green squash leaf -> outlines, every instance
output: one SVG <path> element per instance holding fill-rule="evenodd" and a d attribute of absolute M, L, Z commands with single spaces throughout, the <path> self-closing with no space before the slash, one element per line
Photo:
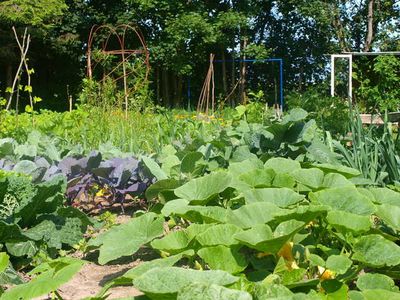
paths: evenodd
<path fill-rule="evenodd" d="M 248 263 L 244 255 L 240 253 L 238 247 L 228 247 L 221 245 L 217 246 L 203 248 L 198 251 L 198 255 L 207 263 L 210 269 L 217 270 L 222 270 L 234 274 L 241 272 L 247 267 Z"/>
<path fill-rule="evenodd" d="M 319 169 L 315 168 L 310 168 L 312 169 L 298 169 L 290 173 L 291 176 L 299 183 L 313 189 L 317 189 L 323 185 L 324 176 L 324 172 Z"/>
<path fill-rule="evenodd" d="M 192 204 L 205 204 L 214 197 L 229 187 L 231 180 L 231 176 L 224 172 L 217 172 L 192 180 L 180 187 L 175 190 L 175 194 L 180 198 L 187 200 Z"/>
<path fill-rule="evenodd" d="M 248 230 L 235 234 L 234 238 L 238 240 L 241 243 L 249 247 L 260 251 L 276 254 L 282 247 L 286 243 L 300 230 L 305 226 L 304 222 L 294 220 L 290 220 L 279 224 L 273 233 L 271 229 L 268 225 L 258 225 Z"/>
<path fill-rule="evenodd" d="M 304 199 L 304 196 L 297 193 L 290 189 L 286 188 L 264 188 L 262 189 L 254 189 L 248 190 L 243 193 L 246 201 L 246 203 L 264 202 L 268 202 L 276 205 L 282 208 L 286 208 L 292 205 L 296 204 L 300 202 Z"/>
<path fill-rule="evenodd" d="M 400 193 L 389 189 L 387 188 L 371 188 L 367 190 L 372 194 L 374 198 L 373 200 L 375 203 L 382 204 L 387 204 L 395 206 L 400 206 Z"/>
<path fill-rule="evenodd" d="M 370 216 L 366 216 L 358 215 L 344 211 L 339 211 L 333 210 L 335 211 L 329 211 L 326 218 L 329 224 L 336 228 L 338 230 L 343 232 L 350 231 L 359 234 L 364 232 L 368 232 L 372 225 L 371 221 Z"/>
<path fill-rule="evenodd" d="M 282 158 L 270 158 L 263 166 L 267 169 L 271 169 L 275 171 L 275 173 L 290 173 L 297 169 L 301 169 L 301 166 L 299 162 L 290 159 Z"/>
<path fill-rule="evenodd" d="M 155 296 L 161 299 L 167 299 L 171 298 L 174 299 L 179 291 L 189 285 L 194 283 L 211 284 L 215 284 L 223 286 L 229 285 L 235 283 L 239 279 L 230 274 L 221 270 L 216 271 L 212 270 L 208 271 L 199 271 L 188 269 L 173 267 L 167 267 L 163 268 L 154 268 L 133 280 L 133 286 L 152 298 Z"/>
<path fill-rule="evenodd" d="M 186 232 L 187 231 L 182 230 L 180 231 L 175 231 L 168 234 L 164 237 L 160 239 L 156 239 L 151 242 L 151 247 L 155 249 L 164 251 L 170 253 L 175 253 L 180 252 L 187 248 L 191 240 Z"/>
<path fill-rule="evenodd" d="M 163 233 L 163 227 L 164 219 L 153 213 L 147 213 L 139 217 L 134 218 L 127 223 L 113 227 L 108 231 L 100 235 L 95 239 L 90 241 L 89 245 L 96 246 L 100 246 L 99 263 L 103 265 L 108 262 L 121 257 L 134 254 L 141 246 L 151 241 Z"/>
<path fill-rule="evenodd" d="M 239 180 L 245 183 L 249 186 L 253 188 L 262 187 L 270 187 L 272 184 L 273 180 L 275 176 L 275 172 L 271 169 L 255 169 L 251 171 L 243 174 L 239 175 Z"/>
<path fill-rule="evenodd" d="M 380 235 L 374 234 L 361 237 L 358 242 L 354 246 L 354 252 L 353 259 L 361 262 L 369 266 L 376 267 L 395 266 L 400 264 L 400 247 L 394 243 L 386 239 Z"/>
<path fill-rule="evenodd" d="M 154 175 L 157 179 L 158 180 L 163 180 L 168 178 L 168 177 L 164 171 L 161 168 L 153 159 L 144 156 L 143 155 L 142 160 L 153 176 Z"/>
<path fill-rule="evenodd" d="M 9 256 L 4 252 L 0 252 L 0 273 L 4 272 L 8 266 L 9 264 Z"/>
<path fill-rule="evenodd" d="M 226 218 L 226 222 L 237 226 L 243 229 L 247 229 L 259 224 L 264 224 L 274 220 L 275 216 L 285 214 L 286 210 L 280 208 L 274 204 L 267 202 L 257 202 L 255 203 L 247 204 L 235 210 L 228 210 Z"/>
<path fill-rule="evenodd" d="M 362 275 L 357 279 L 356 286 L 362 291 L 379 289 L 397 292 L 399 291 L 399 289 L 396 285 L 393 279 L 387 276 L 382 274 L 377 274 L 367 273 Z"/>
<path fill-rule="evenodd" d="M 248 293 L 244 291 L 240 291 L 232 289 L 230 289 L 214 284 L 193 283 L 181 289 L 178 293 L 177 300 L 253 300 L 252 296 Z"/>
<path fill-rule="evenodd" d="M 343 255 L 332 255 L 330 256 L 329 256 L 326 262 L 326 268 L 330 270 L 335 272 L 337 274 L 345 274 L 351 266 L 352 264 L 352 260 L 347 257 Z"/>
<path fill-rule="evenodd" d="M 69 258 L 61 258 L 48 263 L 42 264 L 42 265 L 30 272 L 34 274 L 41 273 L 30 281 L 26 283 L 18 285 L 11 289 L 6 291 L 0 298 L 2 300 L 30 299 L 45 295 L 58 289 L 63 284 L 69 281 L 81 268 L 85 262 L 80 260 Z"/>
<path fill-rule="evenodd" d="M 210 246 L 223 245 L 228 246 L 238 244 L 238 242 L 233 236 L 237 233 L 241 232 L 243 230 L 238 227 L 232 224 L 219 224 L 212 226 L 196 236 L 196 240 L 203 246 Z"/>
<path fill-rule="evenodd" d="M 396 206 L 385 204 L 381 205 L 378 205 L 376 215 L 380 218 L 388 225 L 397 231 L 400 231 L 400 206 Z"/>
<path fill-rule="evenodd" d="M 344 187 L 342 188 L 333 188 L 320 191 L 312 193 L 310 193 L 310 199 L 320 204 L 330 206 L 334 210 L 340 211 L 344 211 L 355 214 L 362 215 L 370 215 L 376 211 L 374 204 L 368 198 L 362 194 L 358 192 L 356 188 L 348 187 Z"/>

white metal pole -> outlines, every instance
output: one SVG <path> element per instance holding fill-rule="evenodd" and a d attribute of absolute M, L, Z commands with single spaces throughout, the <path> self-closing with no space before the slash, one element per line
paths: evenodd
<path fill-rule="evenodd" d="M 335 73 L 335 55 L 331 55 L 331 97 L 334 97 L 335 87 L 335 77 L 334 79 Z"/>
<path fill-rule="evenodd" d="M 351 53 L 349 56 L 349 97 L 352 104 L 353 95 L 352 82 L 353 65 L 352 67 L 353 63 L 353 58 Z"/>

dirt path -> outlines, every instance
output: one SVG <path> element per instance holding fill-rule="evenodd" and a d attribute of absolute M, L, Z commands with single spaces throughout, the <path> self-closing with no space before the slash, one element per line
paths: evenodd
<path fill-rule="evenodd" d="M 73 279 L 61 287 L 58 291 L 64 300 L 76 300 L 85 298 L 95 296 L 107 282 L 121 275 L 130 269 L 138 265 L 141 261 L 136 261 L 128 264 L 118 265 L 109 265 L 101 266 L 93 263 L 89 263 L 82 267 L 81 271 L 74 276 Z M 109 290 L 107 294 L 111 295 L 106 299 L 113 299 L 137 296 L 142 294 L 141 292 L 131 286 L 116 287 Z"/>

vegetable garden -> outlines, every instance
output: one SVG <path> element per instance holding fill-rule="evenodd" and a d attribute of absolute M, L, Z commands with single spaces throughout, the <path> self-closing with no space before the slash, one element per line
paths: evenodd
<path fill-rule="evenodd" d="M 362 1 L 176 1 L 121 0 L 115 1 L 55 0 L 7 0 L 0 2 L 0 69 L 0 123 L 0 300 L 53 299 L 255 300 L 280 299 L 361 300 L 400 299 L 400 150 L 398 120 L 400 82 L 399 35 L 400 5 L 395 1 L 372 0 Z M 371 114 L 371 122 L 365 125 L 365 114 Z M 332 88 L 329 96 L 329 70 L 333 70 L 330 83 Z"/>
<path fill-rule="evenodd" d="M 49 294 L 56 298 L 61 296 L 56 290 L 68 281 L 90 260 L 102 265 L 112 264 L 123 259 L 130 261 L 145 251 L 151 254 L 152 259 L 142 261 L 136 266 L 104 283 L 102 289 L 90 299 L 105 299 L 116 286 L 133 286 L 148 299 L 373 299 L 379 297 L 398 298 L 400 247 L 396 244 L 399 229 L 398 218 L 400 198 L 396 183 L 381 178 L 385 172 L 382 165 L 379 180 L 374 181 L 349 165 L 339 148 L 332 150 L 323 138 L 323 133 L 303 109 L 293 109 L 280 120 L 265 116 L 263 123 L 248 122 L 250 114 L 240 106 L 228 122 L 192 119 L 189 115 L 176 115 L 173 119 L 176 136 L 173 142 L 160 143 L 159 151 L 134 155 L 106 145 L 97 152 L 67 145 L 67 141 L 34 131 L 27 135 L 24 143 L 11 138 L 0 139 L 1 197 L 2 283 L 9 287 L 1 294 L 1 299 L 29 299 Z M 121 225 L 111 220 L 109 210 L 133 216 Z M 21 270 L 29 270 L 29 281 L 21 277 Z M 83 259 L 75 258 L 74 253 L 81 253 Z"/>

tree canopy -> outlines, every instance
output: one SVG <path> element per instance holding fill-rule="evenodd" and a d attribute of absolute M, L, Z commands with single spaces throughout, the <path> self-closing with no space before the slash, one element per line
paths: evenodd
<path fill-rule="evenodd" d="M 85 55 L 89 31 L 93 25 L 110 24 L 136 24 L 144 34 L 151 56 L 152 84 L 157 100 L 166 105 L 182 105 L 182 98 L 190 78 L 194 92 L 199 92 L 208 66 L 209 53 L 216 53 L 216 59 L 230 61 L 244 57 L 251 58 L 279 57 L 284 59 L 286 89 L 302 89 L 323 79 L 327 73 L 328 53 L 351 51 L 399 50 L 400 29 L 400 4 L 392 0 L 309 0 L 236 0 L 204 1 L 190 0 L 186 1 L 172 0 L 117 0 L 113 1 L 97 0 L 7 0 L 0 3 L 0 40 L 4 42 L 0 57 L 1 67 L 10 70 L 12 53 L 10 29 L 12 25 L 22 28 L 27 25 L 32 32 L 33 40 L 30 56 L 39 73 L 36 77 L 38 86 L 48 84 L 47 78 L 53 77 L 51 92 L 48 96 L 65 93 L 67 84 L 75 91 L 79 91 L 79 83 L 85 72 Z M 220 86 L 227 90 L 233 87 L 237 79 L 232 62 L 216 66 L 220 73 Z M 269 66 L 254 72 L 247 66 L 250 76 L 260 76 L 260 71 L 269 83 L 276 80 L 277 67 Z M 0 79 L 0 88 L 4 91 L 7 79 L 3 75 Z M 67 61 L 70 68 L 62 68 Z"/>

